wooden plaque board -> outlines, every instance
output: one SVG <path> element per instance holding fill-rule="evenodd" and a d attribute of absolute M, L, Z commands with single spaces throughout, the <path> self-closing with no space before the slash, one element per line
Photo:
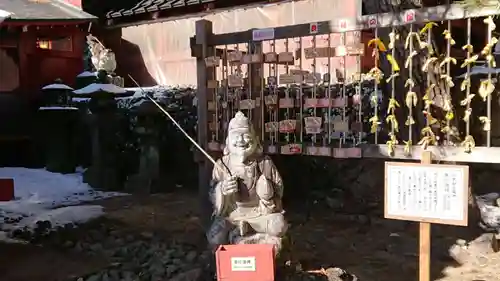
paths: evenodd
<path fill-rule="evenodd" d="M 462 226 L 467 226 L 468 220 L 469 170 L 468 166 L 462 165 L 449 165 L 391 162 L 385 162 L 384 202 L 384 217 L 390 219 Z"/>

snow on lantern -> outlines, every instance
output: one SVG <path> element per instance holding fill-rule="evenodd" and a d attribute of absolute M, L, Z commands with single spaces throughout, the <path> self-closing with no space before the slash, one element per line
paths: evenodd
<path fill-rule="evenodd" d="M 53 84 L 46 85 L 42 88 L 43 100 L 44 106 L 64 106 L 68 105 L 70 92 L 74 90 L 74 89 L 67 85 L 63 84 L 61 79 L 56 79 Z"/>
<path fill-rule="evenodd" d="M 77 89 L 80 89 L 85 87 L 91 84 L 96 82 L 97 77 L 97 73 L 95 72 L 85 71 L 76 76 L 76 79 L 75 84 Z"/>

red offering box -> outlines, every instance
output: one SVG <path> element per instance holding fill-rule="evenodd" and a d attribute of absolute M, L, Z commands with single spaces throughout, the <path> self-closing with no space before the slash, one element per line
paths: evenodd
<path fill-rule="evenodd" d="M 7 179 L 0 179 L 0 201 L 10 201 L 14 199 L 14 180 L 11 178 Z"/>
<path fill-rule="evenodd" d="M 265 244 L 239 244 L 237 245 L 223 245 L 218 248 L 216 252 L 217 278 L 218 281 L 274 281 L 275 265 L 275 257 L 273 245 Z"/>

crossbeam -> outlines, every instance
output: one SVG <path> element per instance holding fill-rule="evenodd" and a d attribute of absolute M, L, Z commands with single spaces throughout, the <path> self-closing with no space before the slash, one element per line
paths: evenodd
<path fill-rule="evenodd" d="M 343 19 L 338 18 L 327 21 L 313 22 L 318 25 L 316 35 L 328 34 L 362 30 L 406 25 L 411 23 L 417 24 L 442 21 L 491 16 L 500 14 L 500 9 L 493 7 L 471 8 L 466 8 L 462 5 L 456 4 L 452 4 L 411 10 L 407 10 L 396 13 L 386 13 L 367 15 L 356 18 L 352 17 Z M 209 46 L 245 43 L 253 41 L 252 34 L 255 29 L 246 31 L 220 34 L 214 34 L 208 40 Z M 310 23 L 277 27 L 274 28 L 274 39 L 284 39 L 288 38 L 310 36 Z M 411 20 L 407 20 L 409 16 L 413 16 Z"/>
<path fill-rule="evenodd" d="M 443 146 L 428 146 L 425 150 L 420 146 L 412 146 L 411 156 L 404 152 L 404 145 L 397 145 L 394 150 L 394 154 L 390 156 L 389 150 L 387 145 L 364 144 L 360 146 L 362 153 L 362 158 L 380 158 L 387 159 L 410 160 L 421 160 L 422 151 L 431 151 L 435 160 L 438 161 L 472 163 L 496 163 L 500 164 L 500 147 L 475 147 L 471 153 L 465 153 L 463 147 Z"/>

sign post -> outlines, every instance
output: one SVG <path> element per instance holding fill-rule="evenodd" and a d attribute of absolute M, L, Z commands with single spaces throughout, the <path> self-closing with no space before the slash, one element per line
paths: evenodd
<path fill-rule="evenodd" d="M 428 222 L 420 221 L 419 224 L 419 281 L 430 281 L 430 263 L 431 241 L 431 224 Z M 422 154 L 421 163 L 422 165 L 432 164 L 432 152 L 428 151 L 424 151 Z"/>
<path fill-rule="evenodd" d="M 421 163 L 385 162 L 385 195 L 384 218 L 419 222 L 419 281 L 430 281 L 431 223 L 463 226 L 467 226 L 468 218 L 468 194 L 469 170 L 467 165 L 444 165 L 432 164 L 432 154 L 429 150 L 422 153 Z"/>

